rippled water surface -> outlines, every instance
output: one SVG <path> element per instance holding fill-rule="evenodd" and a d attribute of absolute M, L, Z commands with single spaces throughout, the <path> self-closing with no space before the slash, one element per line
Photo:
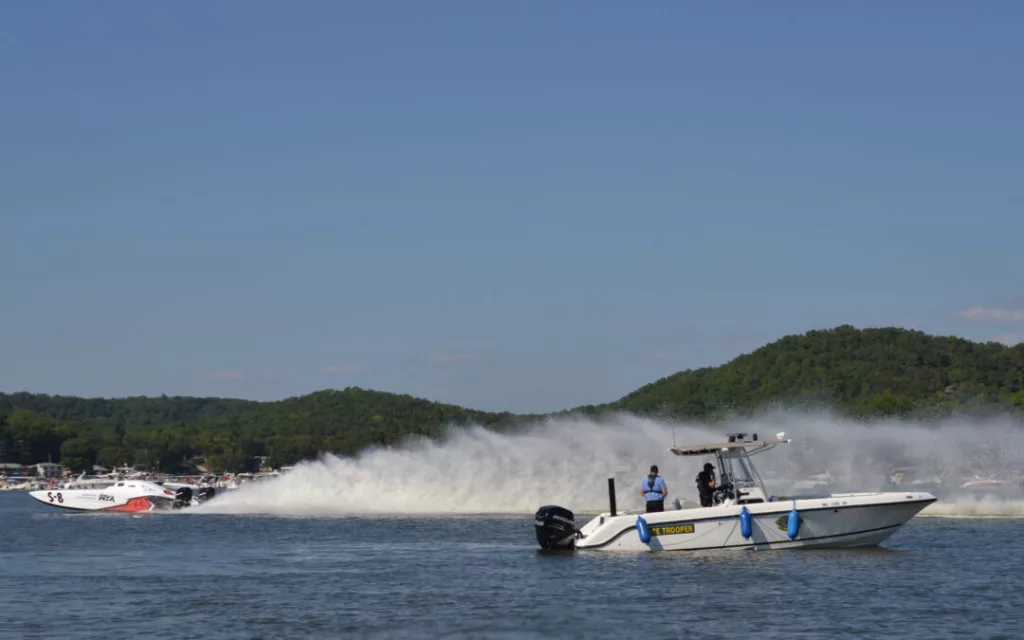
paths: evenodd
<path fill-rule="evenodd" d="M 1013 518 L 916 518 L 880 548 L 868 550 L 640 554 L 586 553 L 543 555 L 537 552 L 530 516 L 288 518 L 267 516 L 181 514 L 136 516 L 67 514 L 35 503 L 25 493 L 0 493 L 0 638 L 151 638 L 518 637 L 622 638 L 626 637 L 779 638 L 863 637 L 880 638 L 1023 638 L 1024 566 L 1017 538 L 1024 520 Z"/>

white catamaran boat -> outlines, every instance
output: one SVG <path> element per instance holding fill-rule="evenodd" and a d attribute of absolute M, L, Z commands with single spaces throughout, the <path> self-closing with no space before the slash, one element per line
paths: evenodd
<path fill-rule="evenodd" d="M 185 487 L 172 491 L 152 482 L 141 480 L 121 480 L 104 487 L 63 489 L 56 488 L 29 492 L 30 496 L 40 502 L 54 507 L 76 511 L 103 511 L 137 513 L 159 510 L 179 509 L 185 507 L 196 506 L 215 496 L 215 490 L 211 487 L 200 488 L 195 499 L 190 488 Z"/>
<path fill-rule="evenodd" d="M 671 453 L 683 456 L 715 456 L 719 480 L 710 507 L 680 508 L 656 512 L 616 513 L 614 479 L 609 479 L 610 511 L 597 516 L 580 529 L 575 528 L 574 514 L 568 509 L 552 505 L 541 507 L 535 515 L 536 537 L 542 549 L 581 549 L 636 551 L 665 551 L 719 549 L 775 549 L 874 546 L 882 542 L 937 498 L 926 492 L 837 493 L 823 497 L 769 497 L 750 457 L 791 440 L 780 432 L 775 439 L 758 440 L 755 433 L 750 441 L 745 434 L 728 434 L 726 443 L 670 448 Z"/>

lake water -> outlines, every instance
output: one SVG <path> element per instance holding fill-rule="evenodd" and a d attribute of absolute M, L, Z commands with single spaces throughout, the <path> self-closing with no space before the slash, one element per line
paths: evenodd
<path fill-rule="evenodd" d="M 0 495 L 0 638 L 333 638 L 337 637 L 464 638 L 857 638 L 1024 638 L 1024 561 L 1016 536 L 1024 526 L 1020 518 L 917 517 L 880 548 L 865 550 L 641 554 L 585 553 L 546 555 L 537 552 L 531 515 L 427 517 L 296 517 L 186 513 L 141 516 L 72 514 L 55 511 L 16 491 Z"/>

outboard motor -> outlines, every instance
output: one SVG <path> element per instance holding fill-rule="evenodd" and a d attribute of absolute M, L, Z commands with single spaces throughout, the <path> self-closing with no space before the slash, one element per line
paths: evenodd
<path fill-rule="evenodd" d="M 192 491 L 190 487 L 182 487 L 176 490 L 173 508 L 179 509 L 185 507 L 191 506 L 192 496 Z"/>
<path fill-rule="evenodd" d="M 198 499 L 199 503 L 203 503 L 215 496 L 216 492 L 214 487 L 201 487 L 198 492 Z"/>
<path fill-rule="evenodd" d="M 578 533 L 575 525 L 573 512 L 560 506 L 548 505 L 540 508 L 535 515 L 535 530 L 538 542 L 541 548 L 547 550 L 572 549 Z"/>

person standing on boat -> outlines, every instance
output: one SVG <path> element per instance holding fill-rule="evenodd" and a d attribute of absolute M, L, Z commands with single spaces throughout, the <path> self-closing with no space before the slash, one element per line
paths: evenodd
<path fill-rule="evenodd" d="M 701 506 L 704 507 L 709 507 L 713 506 L 713 495 L 716 485 L 714 471 L 714 466 L 710 463 L 705 463 L 703 470 L 696 477 Z"/>
<path fill-rule="evenodd" d="M 651 465 L 649 476 L 646 476 L 642 482 L 641 493 L 644 497 L 646 501 L 646 512 L 659 512 L 664 511 L 664 501 L 667 494 L 667 486 L 663 478 L 658 475 L 658 469 L 657 465 Z"/>

